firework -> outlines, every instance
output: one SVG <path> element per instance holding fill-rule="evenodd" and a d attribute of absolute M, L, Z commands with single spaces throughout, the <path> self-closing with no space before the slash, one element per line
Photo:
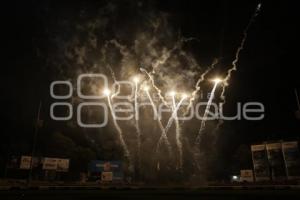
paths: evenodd
<path fill-rule="evenodd" d="M 161 121 L 161 117 L 159 116 L 158 115 L 156 107 L 151 96 L 149 92 L 149 88 L 150 87 L 146 86 L 145 85 L 144 90 L 146 93 L 153 108 L 154 114 L 156 116 L 159 127 L 161 131 L 161 137 L 160 137 L 158 142 L 157 145 L 156 152 L 160 151 L 159 150 L 159 148 L 162 142 L 166 142 L 165 143 L 167 146 L 169 154 L 171 154 L 172 150 L 171 151 L 171 146 L 166 133 Z"/>
<path fill-rule="evenodd" d="M 129 163 L 129 169 L 132 169 L 132 165 L 130 155 L 130 153 L 126 144 L 124 138 L 122 130 L 117 122 L 114 111 L 113 109 L 111 100 L 110 95 L 111 91 L 108 89 L 104 89 L 103 94 L 105 94 L 107 97 L 108 104 L 112 115 L 114 125 L 118 133 L 121 144 L 123 148 L 125 157 L 128 159 Z"/>

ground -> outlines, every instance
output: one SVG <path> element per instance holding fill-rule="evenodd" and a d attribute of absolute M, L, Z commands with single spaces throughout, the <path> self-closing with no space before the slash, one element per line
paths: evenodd
<path fill-rule="evenodd" d="M 244 199 L 242 200 L 251 199 L 300 199 L 300 190 L 287 188 L 274 189 L 260 188 L 255 189 L 231 188 L 216 188 L 194 189 L 175 188 L 169 189 L 166 188 L 162 189 L 147 188 L 149 189 L 117 189 L 119 188 L 111 189 L 78 189 L 64 189 L 38 190 L 18 190 L 0 191 L 0 199 L 7 200 L 59 200 L 61 199 L 66 200 L 70 199 L 75 200 L 81 200 L 86 199 L 91 200 L 98 199 L 96 200 L 105 199 L 137 199 L 141 200 L 148 199 L 153 199 L 157 200 L 162 199 L 170 199 L 174 200 L 185 199 L 223 199 Z"/>

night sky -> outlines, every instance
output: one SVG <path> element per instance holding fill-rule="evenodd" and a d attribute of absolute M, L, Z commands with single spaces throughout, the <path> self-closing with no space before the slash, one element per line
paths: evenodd
<path fill-rule="evenodd" d="M 261 11 L 250 28 L 244 48 L 241 52 L 237 71 L 233 72 L 229 87 L 226 92 L 226 101 L 225 112 L 234 114 L 236 102 L 257 101 L 262 102 L 266 108 L 264 121 L 239 121 L 225 122 L 221 129 L 218 137 L 220 154 L 223 160 L 229 159 L 241 144 L 248 145 L 265 141 L 281 140 L 299 140 L 300 123 L 295 116 L 297 105 L 294 91 L 295 87 L 300 93 L 298 56 L 299 33 L 298 29 L 299 11 L 296 2 L 211 0 L 211 1 L 176 0 L 150 1 L 112 1 L 118 8 L 117 13 L 107 13 L 101 16 L 111 19 L 104 34 L 99 32 L 98 38 L 108 39 L 109 31 L 118 30 L 128 38 L 135 37 L 134 31 L 145 28 L 138 21 L 140 13 L 137 9 L 142 9 L 150 13 L 163 13 L 168 16 L 168 26 L 175 32 L 186 38 L 192 37 L 198 40 L 187 44 L 186 51 L 190 52 L 202 66 L 208 66 L 214 58 L 220 58 L 214 73 L 222 77 L 225 73 L 234 57 L 235 52 L 242 38 L 243 31 L 246 26 L 258 3 L 262 3 Z M 52 100 L 49 94 L 50 81 L 71 78 L 70 68 L 75 70 L 76 66 L 70 67 L 60 63 L 63 56 L 57 43 L 72 36 L 72 24 L 85 23 L 97 17 L 98 10 L 106 5 L 109 1 L 21 1 L 10 1 L 2 4 L 1 18 L 2 24 L 2 46 L 5 62 L 2 62 L 1 73 L 1 153 L 6 157 L 15 154 L 19 155 L 29 153 L 31 149 L 34 127 L 39 101 L 43 103 L 41 117 L 44 121 L 44 126 L 40 134 L 61 130 L 64 125 L 60 123 L 54 123 L 49 117 L 49 106 Z M 79 132 L 85 133 L 85 130 L 78 128 Z M 123 19 L 126 25 L 122 24 Z"/>

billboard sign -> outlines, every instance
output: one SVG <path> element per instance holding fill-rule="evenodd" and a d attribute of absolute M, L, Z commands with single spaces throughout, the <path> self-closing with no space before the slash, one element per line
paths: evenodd
<path fill-rule="evenodd" d="M 120 161 L 106 161 L 98 160 L 94 160 L 90 162 L 89 167 L 89 171 L 92 172 L 97 172 L 114 171 L 122 171 L 122 162 Z"/>
<path fill-rule="evenodd" d="M 253 174 L 253 170 L 248 170 L 248 169 L 246 170 L 240 170 L 240 181 L 243 182 L 253 182 L 254 180 Z"/>
<path fill-rule="evenodd" d="M 60 172 L 67 172 L 69 169 L 69 159 L 57 159 L 57 168 L 56 170 Z"/>
<path fill-rule="evenodd" d="M 253 163 L 255 180 L 258 181 L 265 181 L 270 180 L 270 174 L 268 160 L 267 155 L 266 148 L 265 144 L 261 144 L 259 145 L 251 145 L 252 159 Z"/>
<path fill-rule="evenodd" d="M 298 142 L 294 141 L 290 142 L 282 142 L 282 150 L 285 163 L 286 170 L 288 179 L 296 179 L 300 178 L 300 156 L 298 146 Z"/>
<path fill-rule="evenodd" d="M 57 158 L 53 158 L 45 157 L 44 160 L 43 165 L 43 169 L 46 170 L 57 170 L 57 164 L 58 160 Z"/>
<path fill-rule="evenodd" d="M 102 172 L 101 175 L 101 180 L 104 181 L 112 181 L 113 179 L 113 172 Z"/>
<path fill-rule="evenodd" d="M 266 144 L 267 153 L 270 167 L 271 170 L 272 180 L 282 180 L 286 178 L 285 166 L 283 156 L 281 147 L 281 143 L 269 143 L 271 144 Z"/>
<path fill-rule="evenodd" d="M 89 172 L 94 173 L 101 173 L 102 176 L 102 172 L 112 172 L 113 177 L 113 180 L 122 180 L 123 178 L 123 171 L 122 162 L 120 161 L 108 161 L 98 160 L 94 160 L 89 163 Z"/>
<path fill-rule="evenodd" d="M 20 167 L 20 169 L 30 169 L 31 167 L 32 157 L 30 156 L 21 156 Z"/>

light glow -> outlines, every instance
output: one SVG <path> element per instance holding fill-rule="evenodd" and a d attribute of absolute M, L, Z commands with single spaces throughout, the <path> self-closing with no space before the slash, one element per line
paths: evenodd
<path fill-rule="evenodd" d="M 213 83 L 214 82 L 217 84 L 221 82 L 222 80 L 220 78 L 217 78 L 213 79 Z"/>
<path fill-rule="evenodd" d="M 136 84 L 137 83 L 140 81 L 139 77 L 135 76 L 134 78 L 133 76 L 133 80 Z"/>
<path fill-rule="evenodd" d="M 176 91 L 172 91 L 168 93 L 171 94 L 169 95 L 174 97 L 176 95 Z"/>
<path fill-rule="evenodd" d="M 150 87 L 149 89 L 149 86 L 144 86 L 143 89 L 145 91 L 149 91 Z"/>
<path fill-rule="evenodd" d="M 103 90 L 103 94 L 106 94 L 104 95 L 109 96 L 111 92 L 110 90 L 106 88 L 106 89 Z"/>
<path fill-rule="evenodd" d="M 183 93 L 182 96 L 182 98 L 187 98 L 189 96 L 185 93 Z"/>

